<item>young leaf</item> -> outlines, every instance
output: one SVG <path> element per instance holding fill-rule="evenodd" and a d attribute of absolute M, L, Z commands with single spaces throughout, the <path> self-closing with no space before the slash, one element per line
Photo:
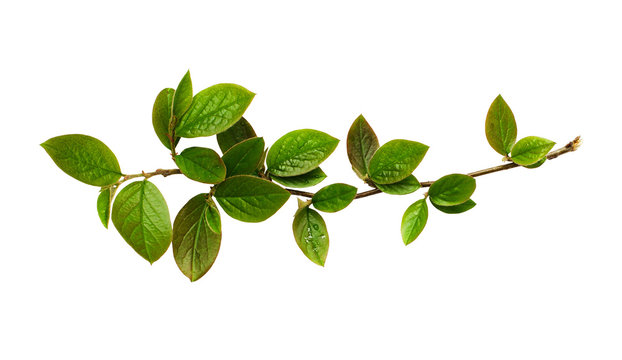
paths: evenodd
<path fill-rule="evenodd" d="M 322 182 L 327 176 L 319 167 L 307 173 L 296 176 L 288 177 L 280 177 L 272 175 L 271 178 L 278 183 L 284 186 L 296 188 L 304 188 L 313 186 L 318 184 Z"/>
<path fill-rule="evenodd" d="M 189 70 L 182 79 L 179 84 L 174 94 L 173 109 L 174 116 L 179 119 L 191 105 L 193 97 L 192 83 Z"/>
<path fill-rule="evenodd" d="M 426 225 L 428 216 L 428 208 L 425 199 L 422 199 L 417 201 L 408 207 L 403 216 L 401 224 L 401 232 L 403 241 L 405 245 L 412 243 L 420 234 Z"/>
<path fill-rule="evenodd" d="M 412 174 L 400 181 L 392 184 L 374 184 L 378 189 L 385 193 L 395 195 L 404 195 L 409 194 L 418 190 L 421 186 L 419 182 Z"/>
<path fill-rule="evenodd" d="M 371 127 L 361 114 L 353 123 L 349 130 L 347 137 L 347 151 L 350 162 L 357 175 L 364 177 L 369 174 L 368 166 L 371 159 L 379 147 L 379 143 L 376 135 Z"/>
<path fill-rule="evenodd" d="M 433 206 L 440 211 L 449 214 L 457 214 L 465 212 L 473 208 L 476 204 L 473 200 L 470 199 L 465 202 L 464 203 L 452 206 L 444 206 L 438 205 L 433 202 L 432 203 Z"/>
<path fill-rule="evenodd" d="M 357 188 L 350 185 L 340 183 L 336 183 L 324 187 L 317 192 L 312 198 L 312 203 L 316 209 L 326 212 L 336 212 L 341 210 L 348 206 L 354 199 L 357 193 Z"/>
<path fill-rule="evenodd" d="M 464 203 L 469 200 L 476 187 L 475 179 L 471 176 L 459 174 L 451 174 L 442 177 L 431 184 L 428 194 L 430 199 L 434 204 L 444 206 L 452 206 Z"/>
<path fill-rule="evenodd" d="M 398 182 L 404 179 L 413 172 L 422 160 L 426 153 L 429 147 L 423 144 L 414 141 L 404 140 L 392 140 L 379 148 L 373 156 L 369 165 L 369 174 L 372 181 L 377 184 L 390 184 Z"/>
<path fill-rule="evenodd" d="M 266 220 L 279 210 L 291 195 L 288 191 L 269 181 L 252 176 L 244 175 L 239 175 L 228 178 L 217 186 L 214 195 L 224 211 L 232 217 L 238 220 L 248 222 L 260 222 Z"/>
<path fill-rule="evenodd" d="M 543 159 L 554 146 L 555 142 L 540 137 L 532 136 L 528 136 L 518 141 L 511 150 L 511 157 L 512 161 L 520 165 L 526 166 L 534 164 Z"/>
<path fill-rule="evenodd" d="M 253 137 L 256 137 L 256 133 L 248 121 L 243 117 L 241 119 L 225 131 L 217 134 L 217 141 L 220 148 L 223 154 L 236 144 Z"/>
<path fill-rule="evenodd" d="M 105 228 L 107 229 L 108 227 L 110 215 L 112 199 L 116 191 L 116 187 L 109 187 L 101 191 L 97 199 L 97 210 L 100 220 Z"/>
<path fill-rule="evenodd" d="M 171 146 L 169 136 L 169 126 L 172 116 L 171 112 L 175 90 L 171 88 L 165 88 L 157 96 L 153 107 L 152 116 L 152 123 L 157 136 L 163 145 L 170 150 Z M 175 138 L 175 145 L 179 140 L 178 136 Z"/>
<path fill-rule="evenodd" d="M 505 156 L 509 154 L 516 140 L 517 132 L 517 128 L 514 116 L 510 108 L 500 94 L 492 103 L 486 116 L 485 129 L 487 139 L 492 148 L 500 154 Z"/>
<path fill-rule="evenodd" d="M 67 174 L 80 181 L 87 184 L 97 186 L 103 186 L 110 185 L 116 182 L 122 175 L 117 159 L 114 154 L 104 143 L 97 139 L 86 135 L 73 134 L 71 135 L 64 135 L 52 138 L 41 144 L 41 145 L 59 168 Z"/>
<path fill-rule="evenodd" d="M 184 150 L 180 154 L 175 157 L 175 161 L 182 173 L 191 179 L 200 182 L 211 184 L 215 184 L 224 180 L 227 172 L 224 162 L 216 152 L 208 148 L 196 147 L 191 147 Z"/>
<path fill-rule="evenodd" d="M 207 207 L 206 209 L 205 216 L 207 224 L 212 231 L 218 234 L 221 234 L 221 220 L 219 211 L 211 196 L 206 199 L 207 203 Z"/>
<path fill-rule="evenodd" d="M 338 144 L 339 140 L 323 132 L 309 129 L 302 129 L 289 132 L 276 141 L 269 151 L 267 157 L 267 162 L 268 170 L 271 174 L 282 177 L 286 177 L 295 176 L 307 173 L 316 168 L 334 151 Z"/>
<path fill-rule="evenodd" d="M 259 165 L 263 155 L 265 143 L 263 138 L 259 137 L 255 137 L 243 141 L 235 145 L 224 153 L 222 159 L 226 167 L 226 177 L 229 177 L 237 175 L 248 175 L 253 174 Z"/>
<path fill-rule="evenodd" d="M 524 167 L 530 169 L 534 169 L 539 167 L 548 159 L 545 157 L 543 158 L 537 162 L 533 164 L 529 165 L 525 165 Z"/>
<path fill-rule="evenodd" d="M 151 263 L 159 259 L 166 251 L 171 243 L 172 235 L 172 230 L 169 211 L 165 200 L 157 187 L 146 180 L 131 183 L 121 190 L 114 201 L 111 218 L 113 223 L 120 234 L 137 253 Z"/>
<path fill-rule="evenodd" d="M 175 219 L 173 227 L 173 252 L 175 260 L 179 268 L 191 281 L 195 281 L 201 278 L 211 267 L 215 261 L 219 251 L 221 240 L 221 234 L 213 231 L 208 222 L 208 217 L 210 213 L 219 220 L 218 210 L 210 204 L 211 199 L 209 199 L 208 194 L 199 194 L 191 199 L 180 211 Z"/>
<path fill-rule="evenodd" d="M 329 237 L 326 225 L 320 214 L 316 211 L 311 209 L 306 205 L 296 212 L 293 223 L 293 231 L 295 239 L 299 247 L 305 255 L 313 262 L 324 267 L 328 251 L 329 243 Z"/>
<path fill-rule="evenodd" d="M 189 108 L 179 121 L 176 128 L 176 135 L 181 137 L 190 138 L 215 135 L 228 129 L 240 119 L 252 100 L 255 94 L 238 85 L 232 84 L 218 84 L 201 91 L 195 95 Z"/>

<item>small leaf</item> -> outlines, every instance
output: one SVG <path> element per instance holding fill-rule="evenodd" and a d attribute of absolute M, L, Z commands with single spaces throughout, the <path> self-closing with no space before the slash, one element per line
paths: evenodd
<path fill-rule="evenodd" d="M 174 94 L 173 109 L 174 116 L 179 119 L 188 109 L 192 103 L 193 95 L 192 83 L 189 70 L 182 79 L 179 84 Z"/>
<path fill-rule="evenodd" d="M 511 156 L 512 161 L 520 165 L 526 166 L 534 164 L 543 159 L 554 146 L 555 142 L 540 137 L 532 136 L 528 136 L 518 141 L 512 149 Z"/>
<path fill-rule="evenodd" d="M 299 247 L 305 255 L 313 262 L 324 267 L 328 251 L 329 243 L 329 237 L 325 222 L 318 212 L 309 208 L 307 205 L 296 212 L 293 223 L 293 231 L 295 239 Z"/>
<path fill-rule="evenodd" d="M 318 184 L 322 182 L 327 176 L 319 167 L 309 172 L 296 176 L 289 177 L 285 177 L 271 176 L 272 179 L 278 183 L 284 186 L 296 188 L 304 188 L 313 186 Z"/>
<path fill-rule="evenodd" d="M 543 158 L 537 162 L 533 164 L 529 165 L 522 166 L 529 169 L 534 169 L 539 167 L 548 159 L 545 157 Z"/>
<path fill-rule="evenodd" d="M 226 167 L 226 177 L 229 177 L 237 175 L 249 175 L 254 173 L 258 166 L 263 156 L 264 148 L 265 144 L 263 138 L 259 137 L 255 137 L 243 141 L 235 145 L 224 153 L 222 159 Z"/>
<path fill-rule="evenodd" d="M 41 145 L 60 169 L 74 178 L 84 183 L 96 186 L 104 186 L 114 184 L 122 175 L 117 159 L 114 154 L 104 143 L 97 139 L 86 135 L 73 134 L 71 135 L 64 135 L 52 138 L 41 144 Z"/>
<path fill-rule="evenodd" d="M 405 245 L 412 243 L 420 234 L 423 230 L 427 222 L 428 216 L 428 208 L 425 199 L 422 199 L 417 201 L 408 207 L 403 216 L 401 224 L 401 232 L 403 241 Z"/>
<path fill-rule="evenodd" d="M 485 130 L 487 139 L 492 148 L 500 154 L 505 156 L 509 154 L 516 140 L 517 132 L 517 128 L 514 116 L 510 108 L 500 94 L 493 102 L 490 107 L 486 117 Z"/>
<path fill-rule="evenodd" d="M 157 136 L 163 145 L 170 150 L 171 146 L 169 136 L 169 127 L 172 117 L 171 112 L 175 90 L 171 88 L 164 88 L 158 95 L 153 106 L 152 117 L 152 123 Z M 179 143 L 179 138 L 176 136 L 175 144 Z"/>
<path fill-rule="evenodd" d="M 472 200 L 470 199 L 465 202 L 464 203 L 452 206 L 444 206 L 438 205 L 433 202 L 432 203 L 433 206 L 440 211 L 449 214 L 457 214 L 465 212 L 473 208 L 477 204 Z"/>
<path fill-rule="evenodd" d="M 392 140 L 380 147 L 376 152 L 372 158 L 369 165 L 369 174 L 372 181 L 377 184 L 392 184 L 400 181 L 404 179 L 414 171 L 424 157 L 429 147 L 423 144 L 414 141 L 404 140 Z"/>
<path fill-rule="evenodd" d="M 238 220 L 248 222 L 260 222 L 266 220 L 279 210 L 291 195 L 288 191 L 269 181 L 252 176 L 244 175 L 239 175 L 228 178 L 217 186 L 214 195 L 224 211 L 232 217 Z"/>
<path fill-rule="evenodd" d="M 354 122 L 350 128 L 347 138 L 347 151 L 350 162 L 357 175 L 364 179 L 369 173 L 368 167 L 371 159 L 379 147 L 379 143 L 376 135 L 369 124 L 361 114 Z"/>
<path fill-rule="evenodd" d="M 256 137 L 256 133 L 248 121 L 243 117 L 241 119 L 225 131 L 217 134 L 217 141 L 222 153 L 224 153 L 236 144 L 250 138 Z"/>
<path fill-rule="evenodd" d="M 207 206 L 205 214 L 206 220 L 209 227 L 212 231 L 218 234 L 221 234 L 221 220 L 219 211 L 211 196 L 206 199 L 207 202 Z"/>
<path fill-rule="evenodd" d="M 312 203 L 316 209 L 326 212 L 336 212 L 341 210 L 348 206 L 354 199 L 357 193 L 357 188 L 350 185 L 340 183 L 336 183 L 324 187 L 317 192 L 312 198 Z"/>
<path fill-rule="evenodd" d="M 190 138 L 215 135 L 226 130 L 236 123 L 241 117 L 250 104 L 255 94 L 238 85 L 232 84 L 219 84 L 210 87 L 202 91 L 195 95 L 189 108 L 179 121 L 176 128 L 176 135 L 181 137 Z"/>
<path fill-rule="evenodd" d="M 270 173 L 280 177 L 284 177 L 295 176 L 307 173 L 316 168 L 334 151 L 338 144 L 339 140 L 323 132 L 309 129 L 303 129 L 290 132 L 278 139 L 270 149 L 267 156 L 267 166 Z"/>
<path fill-rule="evenodd" d="M 428 192 L 431 201 L 437 205 L 446 206 L 452 206 L 464 203 L 469 200 L 476 187 L 475 179 L 471 176 L 459 174 L 450 174 L 443 177 L 432 183 Z"/>
<path fill-rule="evenodd" d="M 223 161 L 215 151 L 208 148 L 196 147 L 191 147 L 181 151 L 183 152 L 175 157 L 175 161 L 182 173 L 191 179 L 200 182 L 211 184 L 215 184 L 224 180 L 226 175 L 226 169 Z"/>
<path fill-rule="evenodd" d="M 413 175 L 409 175 L 404 179 L 396 183 L 390 184 L 374 184 L 378 189 L 385 193 L 395 195 L 404 195 L 412 193 L 419 189 L 421 186 L 419 182 Z"/>
<path fill-rule="evenodd" d="M 110 215 L 112 199 L 116 191 L 116 187 L 107 187 L 109 188 L 102 189 L 97 199 L 97 210 L 100 220 L 105 228 L 107 229 L 108 227 Z"/>
<path fill-rule="evenodd" d="M 155 185 L 145 180 L 131 183 L 121 190 L 114 201 L 111 218 L 113 223 L 120 234 L 137 253 L 151 263 L 159 259 L 166 251 L 171 243 L 172 233 L 169 210 L 165 200 Z"/>
<path fill-rule="evenodd" d="M 199 194 L 191 199 L 180 211 L 176 217 L 173 228 L 173 252 L 175 260 L 179 268 L 191 281 L 195 281 L 201 278 L 212 266 L 215 261 L 219 251 L 221 240 L 221 236 L 220 232 L 214 232 L 208 223 L 208 214 L 210 213 L 219 220 L 218 210 L 210 204 L 211 199 L 209 199 L 208 194 Z"/>

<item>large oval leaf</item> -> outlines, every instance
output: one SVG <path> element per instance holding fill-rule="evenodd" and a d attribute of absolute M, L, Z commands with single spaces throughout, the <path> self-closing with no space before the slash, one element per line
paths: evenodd
<path fill-rule="evenodd" d="M 431 201 L 437 205 L 446 206 L 452 206 L 464 203 L 469 200 L 476 187 L 476 182 L 474 178 L 470 176 L 461 174 L 449 174 L 451 175 L 446 175 L 432 183 L 428 193 Z"/>
<path fill-rule="evenodd" d="M 326 225 L 320 214 L 316 211 L 311 209 L 307 206 L 302 207 L 304 208 L 299 209 L 295 215 L 293 223 L 293 231 L 295 239 L 299 247 L 305 255 L 313 262 L 324 267 L 328 251 L 329 243 L 329 237 Z"/>
<path fill-rule="evenodd" d="M 425 199 L 422 199 L 417 201 L 407 208 L 403 216 L 401 224 L 401 232 L 403 241 L 405 245 L 412 243 L 420 234 L 423 230 L 427 222 L 428 214 L 428 208 Z"/>
<path fill-rule="evenodd" d="M 174 94 L 173 109 L 174 116 L 179 119 L 186 111 L 190 106 L 192 102 L 193 96 L 193 92 L 192 83 L 189 70 L 181 80 Z"/>
<path fill-rule="evenodd" d="M 259 164 L 263 157 L 265 143 L 263 138 L 259 137 L 255 137 L 243 141 L 235 145 L 224 153 L 222 159 L 226 167 L 226 176 L 229 177 L 237 175 L 247 175 L 254 174 Z"/>
<path fill-rule="evenodd" d="M 153 127 L 157 136 L 163 145 L 170 150 L 171 145 L 169 129 L 169 127 L 172 117 L 172 107 L 175 90 L 171 88 L 165 88 L 157 96 L 153 107 L 152 116 L 152 121 Z M 180 139 L 176 137 L 176 144 Z"/>
<path fill-rule="evenodd" d="M 172 233 L 169 210 L 165 200 L 155 185 L 145 180 L 129 184 L 121 190 L 114 201 L 111 218 L 117 230 L 130 246 L 140 255 L 151 263 L 159 259 L 166 251 L 171 243 Z"/>
<path fill-rule="evenodd" d="M 296 188 L 304 188 L 313 186 L 318 184 L 322 182 L 327 176 L 320 167 L 315 169 L 307 173 L 295 176 L 289 177 L 280 177 L 272 175 L 271 178 L 275 181 L 284 186 Z"/>
<path fill-rule="evenodd" d="M 175 260 L 179 268 L 191 281 L 195 281 L 201 278 L 211 267 L 215 261 L 219 251 L 221 240 L 221 236 L 220 231 L 216 232 L 210 227 L 209 222 L 210 217 L 214 221 L 218 218 L 217 222 L 220 223 L 218 211 L 214 203 L 211 199 L 208 194 L 199 194 L 188 201 L 176 216 L 173 227 L 173 252 Z"/>
<path fill-rule="evenodd" d="M 244 175 L 239 175 L 228 178 L 217 186 L 214 195 L 224 211 L 232 217 L 238 220 L 248 222 L 260 222 L 266 220 L 279 210 L 288 199 L 290 195 L 288 191 L 269 181 L 252 176 Z"/>
<path fill-rule="evenodd" d="M 419 182 L 413 175 L 410 175 L 405 178 L 397 183 L 389 184 L 374 184 L 378 189 L 385 193 L 395 195 L 404 195 L 409 194 L 419 189 L 421 186 Z"/>
<path fill-rule="evenodd" d="M 316 168 L 334 151 L 338 144 L 339 140 L 323 132 L 309 129 L 303 129 L 290 132 L 278 139 L 270 149 L 267 156 L 267 161 L 268 171 L 272 174 L 282 177 L 295 176 L 307 173 Z"/>
<path fill-rule="evenodd" d="M 517 132 L 516 122 L 513 114 L 510 108 L 500 94 L 491 105 L 486 117 L 485 130 L 487 139 L 491 147 L 500 154 L 505 156 L 509 154 L 516 140 Z"/>
<path fill-rule="evenodd" d="M 399 140 L 392 140 L 380 147 L 373 156 L 369 165 L 369 174 L 372 181 L 377 184 L 390 184 L 398 182 L 402 180 L 412 173 L 423 159 L 429 147 L 426 145 L 413 141 L 397 139 Z"/>
<path fill-rule="evenodd" d="M 117 182 L 122 175 L 117 159 L 114 154 L 104 143 L 97 139 L 86 135 L 74 134 L 69 135 L 64 135 L 52 138 L 41 144 L 41 145 L 60 169 L 69 175 L 78 180 L 87 184 L 97 186 L 105 186 Z"/>
<path fill-rule="evenodd" d="M 217 142 L 223 154 L 232 147 L 237 144 L 247 139 L 251 138 L 256 137 L 256 133 L 248 121 L 243 117 L 229 128 L 225 131 L 217 134 Z"/>
<path fill-rule="evenodd" d="M 544 138 L 533 136 L 528 136 L 518 141 L 511 150 L 511 160 L 520 165 L 527 166 L 532 165 L 542 160 L 554 146 L 555 142 L 549 140 Z"/>
<path fill-rule="evenodd" d="M 356 174 L 363 179 L 370 173 L 368 167 L 371 159 L 379 147 L 379 143 L 375 133 L 369 124 L 361 114 L 353 123 L 349 130 L 347 137 L 347 149 L 348 157 Z"/>
<path fill-rule="evenodd" d="M 354 199 L 357 193 L 357 188 L 350 185 L 340 183 L 336 183 L 324 187 L 317 192 L 312 198 L 312 204 L 317 209 L 326 212 L 337 212 L 347 207 Z"/>
<path fill-rule="evenodd" d="M 216 152 L 208 148 L 196 147 L 192 147 L 184 150 L 180 154 L 175 157 L 175 161 L 182 173 L 189 178 L 196 181 L 205 183 L 214 184 L 218 183 L 224 180 L 227 172 L 224 162 Z"/>
<path fill-rule="evenodd" d="M 240 119 L 250 104 L 255 94 L 238 85 L 232 84 L 219 84 L 210 87 L 200 92 L 195 95 L 189 108 L 179 121 L 176 128 L 176 135 L 183 137 L 190 138 L 215 135 L 228 129 Z"/>

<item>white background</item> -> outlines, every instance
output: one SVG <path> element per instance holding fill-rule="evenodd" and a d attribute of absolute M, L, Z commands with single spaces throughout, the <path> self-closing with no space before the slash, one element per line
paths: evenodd
<path fill-rule="evenodd" d="M 7 359 L 186 359 L 379 359 L 622 359 L 622 316 L 619 153 L 622 89 L 621 12 L 615 1 L 477 1 L 373 2 L 171 1 L 163 2 L 13 1 L 0 8 L 2 136 L 2 246 L 0 252 L 0 357 Z M 499 164 L 500 158 L 485 141 L 484 120 L 490 102 L 501 92 L 517 117 L 519 137 L 537 134 L 563 144 L 582 134 L 585 146 L 536 170 L 518 169 L 478 178 L 475 209 L 463 215 L 444 215 L 431 208 L 426 230 L 411 246 L 402 245 L 399 228 L 403 211 L 424 192 L 402 197 L 385 195 L 359 200 L 340 213 L 325 215 L 332 241 L 325 269 L 309 262 L 295 245 L 290 225 L 297 204 L 293 197 L 276 216 L 261 224 L 246 224 L 224 217 L 222 247 L 215 265 L 203 279 L 192 284 L 176 269 L 171 250 L 152 266 L 136 254 L 113 229 L 104 230 L 95 212 L 97 189 L 77 182 L 57 169 L 39 144 L 52 136 L 80 132 L 100 138 L 116 153 L 126 174 L 175 166 L 150 127 L 154 96 L 164 87 L 174 87 L 189 68 L 197 91 L 219 82 L 235 82 L 258 94 L 245 115 L 269 145 L 289 130 L 311 127 L 343 139 L 333 156 L 321 166 L 330 176 L 324 183 L 345 182 L 367 189 L 352 173 L 345 152 L 345 136 L 352 121 L 363 112 L 383 143 L 395 138 L 418 140 L 431 148 L 415 174 L 422 181 Z M 172 216 L 195 194 L 206 191 L 207 186 L 177 176 L 152 179 L 167 198 Z M 215 138 L 206 138 L 180 143 L 216 147 Z"/>

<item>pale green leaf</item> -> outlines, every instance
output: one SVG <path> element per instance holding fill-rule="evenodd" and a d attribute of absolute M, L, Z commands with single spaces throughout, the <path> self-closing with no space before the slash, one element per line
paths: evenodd
<path fill-rule="evenodd" d="M 520 165 L 526 166 L 534 164 L 542 160 L 554 146 L 555 142 L 540 137 L 532 136 L 528 136 L 518 141 L 511 150 L 511 160 Z"/>
<path fill-rule="evenodd" d="M 270 149 L 267 156 L 267 163 L 268 171 L 272 174 L 281 177 L 295 176 L 307 173 L 316 168 L 334 151 L 338 144 L 339 140 L 327 134 L 320 131 L 308 129 L 303 129 L 290 132 L 278 139 Z"/>
<path fill-rule="evenodd" d="M 405 245 L 412 243 L 420 234 L 423 230 L 427 222 L 428 216 L 428 208 L 425 199 L 422 199 L 417 201 L 407 208 L 402 218 L 401 229 L 402 238 Z"/>
<path fill-rule="evenodd" d="M 328 251 L 329 243 L 329 237 L 326 225 L 320 214 L 306 205 L 296 212 L 293 223 L 293 231 L 295 239 L 299 247 L 308 259 L 317 264 L 324 267 Z"/>
<path fill-rule="evenodd" d="M 399 139 L 390 141 L 379 148 L 373 156 L 369 165 L 369 174 L 372 181 L 376 184 L 390 184 L 398 182 L 409 176 L 417 167 L 424 157 L 428 149 L 426 145 L 413 141 Z"/>

